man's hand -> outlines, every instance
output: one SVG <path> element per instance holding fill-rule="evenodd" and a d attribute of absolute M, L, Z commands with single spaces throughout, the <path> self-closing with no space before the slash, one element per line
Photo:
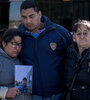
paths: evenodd
<path fill-rule="evenodd" d="M 19 93 L 19 89 L 15 88 L 8 88 L 8 90 L 6 94 L 6 98 L 13 98 L 17 95 L 19 95 L 18 91 Z"/>

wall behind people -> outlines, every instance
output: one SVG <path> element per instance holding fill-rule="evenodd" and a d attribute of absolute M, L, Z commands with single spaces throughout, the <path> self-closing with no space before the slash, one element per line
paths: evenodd
<path fill-rule="evenodd" d="M 72 24 L 78 19 L 86 19 L 90 20 L 90 4 L 89 0 L 37 0 L 39 3 L 40 8 L 42 8 L 42 10 L 43 14 L 47 16 L 54 22 L 58 24 L 62 25 L 67 28 L 67 29 L 71 31 L 72 28 Z M 13 27 L 13 26 L 15 27 L 19 25 L 20 21 L 21 20 L 16 19 L 18 18 L 20 19 L 19 9 L 20 10 L 18 7 L 19 7 L 18 5 L 24 0 L 5 0 L 6 1 L 0 0 L 0 25 L 2 27 L 6 27 L 4 26 L 8 27 L 8 20 L 9 22 L 9 27 Z M 10 6 L 8 5 L 7 4 L 10 4 Z M 9 1 L 11 2 L 9 3 L 8 1 Z M 8 8 L 6 7 L 7 5 L 8 7 Z M 13 20 L 10 19 L 13 18 Z M 3 7 L 1 6 L 4 5 Z M 6 20 L 2 20 L 3 19 L 4 19 Z M 14 14 L 13 12 L 14 10 Z M 8 17 L 9 15 L 9 19 Z M 1 22 L 2 21 L 2 24 Z"/>

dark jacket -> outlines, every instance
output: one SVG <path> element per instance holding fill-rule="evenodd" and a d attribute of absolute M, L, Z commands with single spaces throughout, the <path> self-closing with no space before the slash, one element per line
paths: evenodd
<path fill-rule="evenodd" d="M 76 71 L 79 64 L 80 64 L 80 70 L 79 70 L 77 78 L 76 78 L 74 86 L 72 90 L 72 100 L 90 100 L 90 78 L 89 80 L 90 74 L 90 48 L 85 50 L 86 51 L 83 51 L 81 59 L 79 56 L 78 49 L 76 44 L 75 44 L 73 45 L 72 45 L 68 48 L 67 53 L 67 57 L 65 69 L 65 73 L 66 87 L 69 88 L 73 79 L 73 77 L 75 73 L 75 71 Z M 87 53 L 88 51 L 88 55 Z"/>
<path fill-rule="evenodd" d="M 24 63 L 25 64 L 29 65 L 33 65 L 33 94 L 44 96 L 49 96 L 55 94 L 56 94 L 63 91 L 64 87 L 63 82 L 63 74 L 64 66 L 65 56 L 65 52 L 68 46 L 68 45 L 72 43 L 71 35 L 66 29 L 59 25 L 52 23 L 45 15 L 44 17 L 43 15 L 42 20 L 45 24 L 44 28 L 46 29 L 41 33 L 40 34 L 37 39 L 32 36 L 31 34 L 26 31 L 27 30 L 22 23 L 19 28 L 19 30 L 23 33 L 23 37 L 24 45 L 20 54 L 21 57 Z"/>

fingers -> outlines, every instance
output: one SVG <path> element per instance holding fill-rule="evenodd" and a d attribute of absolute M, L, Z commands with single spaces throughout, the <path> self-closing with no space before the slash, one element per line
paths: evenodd
<path fill-rule="evenodd" d="M 19 89 L 17 88 L 13 88 L 18 92 L 19 92 Z"/>
<path fill-rule="evenodd" d="M 16 95 L 19 95 L 19 89 L 17 88 L 15 88 L 16 92 Z"/>
<path fill-rule="evenodd" d="M 18 91 L 19 93 L 19 89 L 15 88 L 9 88 L 6 95 L 6 98 L 13 98 L 17 95 L 19 95 Z"/>
<path fill-rule="evenodd" d="M 14 98 L 16 95 L 19 95 L 19 89 L 17 88 L 12 88 L 14 89 L 13 94 Z"/>

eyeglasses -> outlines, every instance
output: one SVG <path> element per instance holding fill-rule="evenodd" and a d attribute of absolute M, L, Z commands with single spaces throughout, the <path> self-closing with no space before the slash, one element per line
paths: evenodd
<path fill-rule="evenodd" d="M 22 47 L 22 43 L 12 42 L 10 42 L 13 47 L 17 47 L 21 48 Z"/>
<path fill-rule="evenodd" d="M 83 34 L 84 37 L 88 36 L 88 33 L 74 33 L 79 37 L 81 37 Z"/>

